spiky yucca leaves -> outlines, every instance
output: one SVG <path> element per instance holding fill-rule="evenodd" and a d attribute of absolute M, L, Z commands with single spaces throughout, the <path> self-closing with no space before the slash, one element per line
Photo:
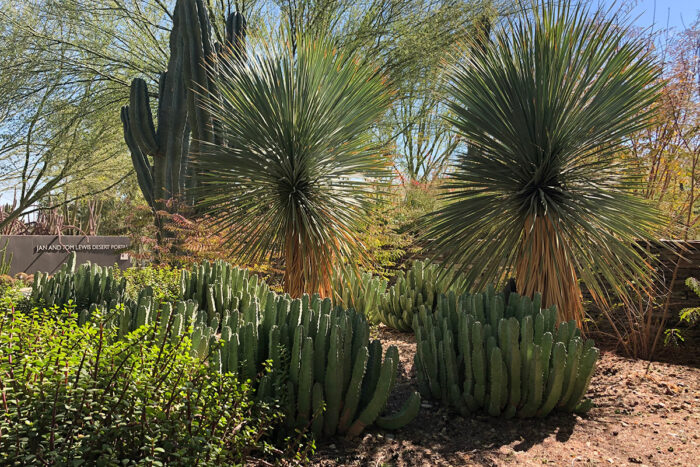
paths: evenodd
<path fill-rule="evenodd" d="M 218 227 L 227 229 L 227 241 L 245 260 L 258 261 L 270 255 L 282 254 L 285 259 L 285 290 L 296 298 L 305 292 L 330 296 L 332 264 L 354 256 L 361 251 L 355 232 L 367 209 L 373 187 L 372 179 L 386 175 L 386 164 L 368 132 L 386 110 L 390 100 L 383 78 L 373 69 L 335 51 L 327 41 L 298 38 L 295 53 L 289 41 L 281 41 L 281 45 L 257 44 L 246 63 L 222 65 L 213 78 L 221 95 L 222 103 L 210 99 L 207 103 L 226 135 L 224 144 L 207 146 L 202 162 L 207 169 L 202 182 L 203 207 L 216 218 Z"/>
<path fill-rule="evenodd" d="M 541 290 L 545 305 L 556 305 L 562 321 L 574 319 L 581 324 L 582 308 L 578 278 L 598 297 L 604 296 L 603 280 L 620 294 L 628 281 L 649 281 L 649 265 L 634 246 L 637 239 L 651 239 L 659 224 L 657 211 L 631 193 L 638 183 L 634 173 L 615 154 L 625 147 L 628 135 L 647 126 L 658 89 L 655 83 L 659 73 L 640 42 L 626 39 L 628 30 L 598 14 L 590 15 L 586 7 L 547 0 L 494 34 L 493 41 L 481 47 L 473 46 L 450 67 L 449 93 L 452 125 L 468 141 L 468 153 L 460 154 L 450 182 L 445 185 L 446 206 L 432 215 L 429 237 L 436 239 L 434 246 L 449 262 L 466 272 L 468 282 L 477 287 L 498 279 L 506 268 L 515 267 L 519 292 L 530 296 Z"/>

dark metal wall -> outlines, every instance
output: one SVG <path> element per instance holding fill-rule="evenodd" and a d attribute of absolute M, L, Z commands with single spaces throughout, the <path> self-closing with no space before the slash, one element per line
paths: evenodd
<path fill-rule="evenodd" d="M 130 245 L 129 237 L 105 236 L 74 236 L 22 235 L 20 236 L 0 236 L 0 253 L 6 247 L 6 262 L 11 258 L 10 275 L 21 273 L 33 274 L 39 271 L 53 273 L 67 260 L 71 252 L 75 251 L 77 255 L 77 263 L 81 264 L 88 261 L 103 266 L 110 266 L 116 264 L 123 269 L 130 265 L 130 261 L 125 251 Z"/>

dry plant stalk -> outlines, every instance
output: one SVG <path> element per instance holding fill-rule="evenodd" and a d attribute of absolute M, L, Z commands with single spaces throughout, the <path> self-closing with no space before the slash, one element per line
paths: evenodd
<path fill-rule="evenodd" d="M 542 290 L 543 296 L 543 305 L 547 306 L 556 305 L 558 311 L 557 316 L 559 321 L 575 320 L 580 328 L 584 326 L 581 318 L 583 314 L 582 297 L 575 268 L 564 247 L 560 242 L 555 228 L 549 216 L 540 216 L 535 219 L 534 224 L 531 217 L 527 219 L 516 265 L 516 273 L 518 292 L 529 297 Z"/>

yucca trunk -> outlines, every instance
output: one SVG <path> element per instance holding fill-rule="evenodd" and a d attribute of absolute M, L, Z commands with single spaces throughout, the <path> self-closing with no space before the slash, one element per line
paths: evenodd
<path fill-rule="evenodd" d="M 580 328 L 583 323 L 583 313 L 582 296 L 575 267 L 567 253 L 566 245 L 561 243 L 562 236 L 558 236 L 553 223 L 549 216 L 536 216 L 533 226 L 532 216 L 527 219 L 524 226 L 524 233 L 518 253 L 516 268 L 516 279 L 518 291 L 521 295 L 533 297 L 536 292 L 541 292 L 544 306 L 556 305 L 558 322 L 575 320 Z"/>
<path fill-rule="evenodd" d="M 307 243 L 305 246 L 305 235 L 292 229 L 286 234 L 285 243 L 285 257 L 284 290 L 293 298 L 299 298 L 305 293 L 312 294 L 317 293 L 324 297 L 331 297 L 332 289 L 331 279 L 332 275 L 332 258 Z"/>

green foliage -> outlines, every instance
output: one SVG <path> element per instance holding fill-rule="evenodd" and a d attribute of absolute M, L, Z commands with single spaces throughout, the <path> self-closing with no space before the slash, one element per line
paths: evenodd
<path fill-rule="evenodd" d="M 390 287 L 387 293 L 381 295 L 379 305 L 377 309 L 376 320 L 392 328 L 403 331 L 413 330 L 414 316 L 422 310 L 431 314 L 437 305 L 439 295 L 452 290 L 460 291 L 461 283 L 454 276 L 441 270 L 437 265 L 421 261 L 414 261 L 411 269 L 405 274 L 402 270 L 397 274 L 395 284 Z"/>
<path fill-rule="evenodd" d="M 660 224 L 656 210 L 632 192 L 639 187 L 639 178 L 617 155 L 625 151 L 630 134 L 649 126 L 658 91 L 659 69 L 650 57 L 648 43 L 630 38 L 629 27 L 605 16 L 603 11 L 591 16 L 585 2 L 559 2 L 547 0 L 536 3 L 496 31 L 490 44 L 474 43 L 450 64 L 448 84 L 450 121 L 469 147 L 467 152 L 458 155 L 454 172 L 443 190 L 447 205 L 431 216 L 427 235 L 450 264 L 464 272 L 468 283 L 479 287 L 499 279 L 505 268 L 517 266 L 518 288 L 543 292 L 545 303 L 558 305 L 559 313 L 568 317 L 582 309 L 576 274 L 595 295 L 604 297 L 607 283 L 622 294 L 625 284 L 651 281 L 648 264 L 635 245 L 639 239 L 652 239 Z M 568 298 L 571 310 L 558 302 Z"/>
<path fill-rule="evenodd" d="M 355 437 L 381 415 L 391 391 L 398 364 L 398 351 L 390 346 L 382 362 L 382 347 L 378 340 L 370 343 L 368 322 L 360 313 L 333 306 L 330 299 L 321 300 L 317 295 L 295 299 L 272 292 L 268 286 L 246 270 L 218 261 L 214 263 L 203 263 L 190 271 L 182 270 L 179 282 L 179 297 L 187 299 L 173 302 L 159 300 L 151 286 L 144 287 L 134 299 L 126 298 L 114 307 L 92 302 L 73 319 L 89 328 L 98 323 L 116 338 L 128 340 L 134 332 L 143 337 L 142 328 L 147 327 L 150 339 L 174 343 L 187 338 L 190 357 L 208 362 L 210 369 L 223 374 L 230 373 L 253 384 L 256 400 L 277 404 L 283 408 L 284 423 L 276 429 L 277 437 L 286 438 L 310 428 L 317 438 L 343 434 Z M 409 406 L 396 417 L 388 416 L 387 426 L 398 427 L 414 418 L 415 396 L 409 400 Z M 72 273 L 68 265 L 57 283 L 74 284 L 78 273 Z M 101 314 L 100 307 L 108 311 Z"/>
<path fill-rule="evenodd" d="M 26 464 L 72 464 L 77 461 L 105 465 L 141 463 L 152 465 L 206 465 L 241 464 L 251 460 L 251 454 L 269 452 L 272 448 L 262 441 L 279 419 L 279 414 L 263 403 L 254 401 L 252 386 L 212 370 L 210 365 L 191 355 L 189 338 L 161 341 L 154 326 L 145 326 L 117 340 L 116 331 L 104 327 L 99 320 L 80 326 L 71 311 L 54 307 L 41 313 L 35 311 L 28 315 L 6 310 L 2 312 L 0 327 L 0 372 L 4 375 L 0 389 L 6 402 L 0 409 L 0 458 L 2 462 Z"/>
<path fill-rule="evenodd" d="M 329 293 L 333 265 L 340 261 L 353 260 L 363 252 L 355 231 L 373 202 L 374 180 L 387 175 L 386 164 L 379 155 L 381 151 L 370 131 L 390 105 L 390 96 L 380 73 L 353 57 L 342 54 L 328 41 L 314 38 L 294 37 L 279 42 L 256 44 L 246 64 L 225 67 L 213 76 L 224 103 L 208 99 L 205 105 L 221 123 L 227 141 L 207 147 L 202 164 L 208 169 L 202 176 L 202 208 L 214 217 L 218 227 L 229 229 L 227 239 L 235 255 L 246 262 L 264 261 L 270 257 L 283 257 L 285 261 L 285 291 L 297 297 L 304 293 Z"/>
<path fill-rule="evenodd" d="M 420 391 L 424 396 L 439 400 L 464 415 L 478 411 L 486 411 L 493 416 L 544 417 L 554 410 L 585 412 L 592 405 L 590 400 L 582 400 L 590 382 L 599 353 L 592 340 L 583 341 L 574 321 L 565 322 L 556 327 L 556 311 L 554 307 L 541 309 L 541 295 L 537 295 L 532 299 L 509 293 L 507 305 L 504 295 L 495 293 L 492 286 L 484 293 L 457 295 L 452 292 L 439 298 L 439 304 L 435 313 L 429 313 L 423 310 L 415 317 L 414 326 L 416 332 L 417 350 L 415 361 Z"/>
<path fill-rule="evenodd" d="M 682 309 L 679 313 L 679 318 L 681 322 L 689 325 L 693 325 L 699 321 L 700 321 L 700 307 L 694 307 L 692 308 L 686 308 Z M 685 282 L 686 286 L 690 288 L 694 293 L 700 297 L 700 283 L 696 278 L 690 277 Z"/>
<path fill-rule="evenodd" d="M 680 323 L 686 326 L 691 327 L 697 324 L 700 320 L 700 307 L 691 307 L 680 310 L 678 317 Z M 664 345 L 674 344 L 677 345 L 686 341 L 681 330 L 677 328 L 664 329 Z M 700 282 L 696 279 L 692 277 L 688 277 L 685 282 L 686 286 L 692 290 L 696 295 L 700 296 Z"/>
<path fill-rule="evenodd" d="M 114 267 L 113 272 L 117 278 L 122 277 L 126 280 L 126 297 L 134 299 L 138 297 L 138 293 L 143 289 L 147 287 L 152 287 L 157 300 L 171 302 L 180 298 L 180 281 L 181 273 L 180 269 L 164 265 L 151 265 L 144 267 L 132 267 L 122 271 Z"/>

